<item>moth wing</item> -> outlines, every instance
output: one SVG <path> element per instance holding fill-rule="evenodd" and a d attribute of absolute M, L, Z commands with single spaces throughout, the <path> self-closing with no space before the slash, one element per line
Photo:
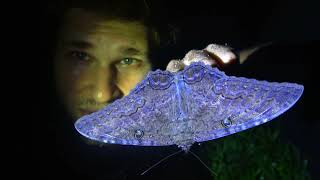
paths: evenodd
<path fill-rule="evenodd" d="M 222 74 L 216 68 L 210 71 L 215 73 L 206 73 L 210 78 L 215 80 L 211 81 L 211 85 L 208 85 L 209 82 L 201 81 L 203 82 L 197 84 L 198 88 L 207 89 L 207 92 L 202 92 L 192 91 L 194 97 L 198 97 L 198 102 L 202 101 L 202 105 L 198 111 L 193 113 L 192 116 L 202 120 L 200 124 L 202 124 L 195 135 L 195 141 L 199 142 L 211 140 L 236 133 L 259 125 L 267 122 L 275 118 L 283 113 L 293 106 L 302 95 L 304 88 L 302 85 L 291 83 L 282 83 L 261 81 L 239 77 L 220 75 L 218 79 L 216 74 Z"/>
<path fill-rule="evenodd" d="M 157 146 L 168 145 L 172 145 L 175 143 L 170 139 L 169 132 L 164 132 L 164 127 L 168 127 L 167 125 L 171 120 L 173 115 L 172 108 L 174 104 L 174 97 L 176 89 L 173 82 L 173 74 L 158 70 L 157 71 L 149 73 L 144 80 L 137 85 L 128 95 L 116 101 L 102 109 L 92 114 L 81 117 L 75 124 L 76 129 L 83 135 L 88 138 L 97 141 L 107 143 L 127 145 Z"/>

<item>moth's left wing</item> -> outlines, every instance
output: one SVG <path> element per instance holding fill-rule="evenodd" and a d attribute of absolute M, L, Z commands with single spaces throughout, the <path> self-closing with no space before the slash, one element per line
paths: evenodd
<path fill-rule="evenodd" d="M 304 86 L 292 83 L 281 83 L 261 81 L 239 77 L 227 76 L 216 68 L 212 68 L 209 66 L 198 64 L 194 65 L 185 71 L 195 71 L 197 67 L 203 66 L 202 71 L 201 79 L 190 83 L 186 81 L 190 90 L 189 107 L 190 111 L 189 116 L 194 128 L 194 141 L 198 142 L 210 140 L 233 134 L 264 123 L 273 119 L 286 111 L 294 105 L 303 93 Z"/>
<path fill-rule="evenodd" d="M 159 70 L 154 72 L 150 72 L 145 79 L 132 90 L 129 95 L 117 100 L 104 108 L 94 113 L 82 117 L 75 123 L 75 127 L 79 133 L 88 138 L 97 141 L 112 144 L 151 146 L 173 145 L 174 143 L 170 137 L 172 128 L 168 128 L 172 118 L 175 112 L 171 110 L 174 109 L 176 89 L 173 80 L 173 75 L 169 72 L 164 72 Z"/>

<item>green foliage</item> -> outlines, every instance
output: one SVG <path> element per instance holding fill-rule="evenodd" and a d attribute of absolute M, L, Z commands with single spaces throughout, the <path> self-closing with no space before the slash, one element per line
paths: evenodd
<path fill-rule="evenodd" d="M 261 126 L 216 140 L 208 143 L 207 149 L 210 161 L 210 167 L 217 175 L 212 178 L 216 180 L 237 179 L 253 180 L 260 179 L 279 179 L 302 180 L 306 180 L 310 179 L 307 167 L 307 160 L 303 160 L 299 152 L 292 144 L 281 141 L 279 137 L 279 130 L 275 128 L 271 128 L 267 126 Z"/>

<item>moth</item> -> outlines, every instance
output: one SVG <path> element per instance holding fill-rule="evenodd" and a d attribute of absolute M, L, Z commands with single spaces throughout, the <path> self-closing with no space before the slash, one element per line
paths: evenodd
<path fill-rule="evenodd" d="M 82 117 L 76 121 L 75 126 L 76 130 L 82 135 L 90 139 L 101 142 L 112 144 L 143 146 L 163 146 L 176 145 L 187 153 L 194 143 L 208 141 L 230 135 L 265 123 L 279 116 L 293 106 L 301 96 L 305 87 L 299 84 L 286 82 L 278 83 L 240 77 L 229 76 L 215 67 L 213 67 L 203 61 L 193 61 L 181 71 L 161 71 L 163 70 L 150 71 L 147 75 L 128 95 L 93 113 Z"/>

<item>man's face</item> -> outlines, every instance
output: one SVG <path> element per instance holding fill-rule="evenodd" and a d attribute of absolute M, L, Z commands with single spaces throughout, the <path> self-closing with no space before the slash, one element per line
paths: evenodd
<path fill-rule="evenodd" d="M 147 30 L 145 26 L 136 22 L 109 19 L 99 16 L 92 12 L 88 12 L 80 9 L 75 9 L 68 12 L 59 36 L 55 60 L 55 72 L 58 89 L 63 101 L 74 120 L 86 114 L 96 111 L 110 103 L 116 99 L 129 94 L 130 90 L 134 88 L 136 84 L 142 80 L 151 67 L 148 58 L 148 47 Z"/>

